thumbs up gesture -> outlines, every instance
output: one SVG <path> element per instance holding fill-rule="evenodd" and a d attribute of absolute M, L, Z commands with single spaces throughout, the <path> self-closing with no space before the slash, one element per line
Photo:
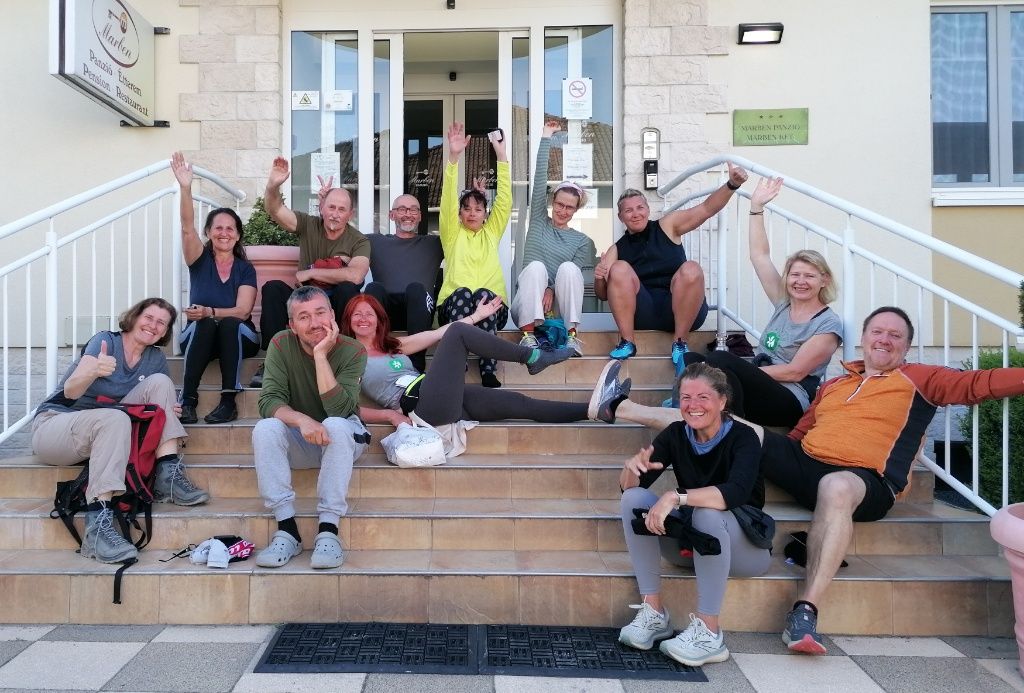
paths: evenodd
<path fill-rule="evenodd" d="M 100 348 L 100 353 L 96 356 L 86 355 L 82 357 L 80 367 L 84 365 L 88 372 L 92 374 L 94 378 L 105 377 L 111 375 L 117 367 L 117 359 L 108 353 L 109 348 L 106 340 L 102 340 Z"/>

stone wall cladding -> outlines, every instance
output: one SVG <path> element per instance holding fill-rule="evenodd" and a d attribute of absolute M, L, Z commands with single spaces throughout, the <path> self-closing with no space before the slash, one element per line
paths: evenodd
<path fill-rule="evenodd" d="M 198 7 L 198 34 L 179 36 L 179 58 L 182 63 L 198 64 L 198 94 L 180 94 L 179 119 L 200 123 L 200 151 L 186 153 L 193 162 L 220 175 L 247 194 L 242 210 L 244 219 L 257 195 L 262 193 L 271 161 L 280 151 L 282 123 L 282 58 L 281 0 L 179 0 L 179 5 Z"/>
<path fill-rule="evenodd" d="M 730 27 L 708 25 L 708 0 L 624 0 L 623 53 L 623 116 L 624 176 L 622 186 L 643 188 L 642 164 L 638 143 L 642 127 L 657 127 L 661 134 L 660 182 L 667 182 L 682 170 L 727 149 L 728 143 L 709 143 L 705 125 L 708 114 L 728 113 L 726 85 L 710 83 L 711 56 L 727 55 L 730 47 Z M 656 195 L 651 195 L 654 210 L 662 206 Z"/>

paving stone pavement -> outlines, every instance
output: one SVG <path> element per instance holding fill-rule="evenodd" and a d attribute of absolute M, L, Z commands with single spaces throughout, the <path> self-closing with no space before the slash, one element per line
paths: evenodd
<path fill-rule="evenodd" d="M 734 656 L 727 662 L 705 666 L 708 684 L 682 684 L 670 681 L 547 678 L 543 677 L 374 674 L 254 674 L 253 669 L 276 630 L 270 626 L 161 626 L 15 625 L 0 627 L 0 691 L 202 691 L 383 693 L 401 689 L 402 693 L 533 693 L 537 692 L 620 693 L 667 693 L 689 688 L 694 690 L 767 693 L 799 690 L 832 691 L 962 693 L 973 691 L 1024 693 L 1024 679 L 1018 671 L 1018 650 L 1013 639 L 973 637 L 831 637 L 829 656 L 815 658 L 788 654 L 777 634 L 728 633 L 726 641 Z"/>

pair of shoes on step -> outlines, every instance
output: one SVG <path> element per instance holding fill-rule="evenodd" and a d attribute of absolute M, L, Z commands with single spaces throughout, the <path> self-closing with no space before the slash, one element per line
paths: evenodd
<path fill-rule="evenodd" d="M 619 642 L 635 649 L 650 650 L 656 641 L 660 641 L 659 650 L 668 657 L 685 665 L 696 667 L 704 664 L 725 661 L 729 658 L 730 654 L 724 642 L 724 631 L 720 630 L 717 634 L 711 632 L 703 620 L 691 613 L 689 626 L 673 638 L 668 610 L 663 613 L 659 612 L 646 603 L 629 606 L 639 611 L 632 622 L 620 630 Z"/>
<path fill-rule="evenodd" d="M 286 531 L 278 530 L 274 534 L 269 545 L 256 556 L 256 562 L 258 566 L 266 568 L 275 568 L 284 566 L 294 557 L 302 553 L 302 545 L 298 540 Z M 310 563 L 311 567 L 315 569 L 327 569 L 340 567 L 344 559 L 344 552 L 337 534 L 325 531 L 317 534 Z"/>
<path fill-rule="evenodd" d="M 233 402 L 221 401 L 216 408 L 203 418 L 207 424 L 222 424 L 238 419 L 237 405 Z M 195 405 L 189 404 L 181 404 L 181 414 L 178 418 L 182 424 L 197 424 L 198 418 Z"/>

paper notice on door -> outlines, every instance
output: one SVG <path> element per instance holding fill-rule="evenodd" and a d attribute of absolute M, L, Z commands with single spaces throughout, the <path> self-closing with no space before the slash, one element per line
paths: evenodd
<path fill-rule="evenodd" d="M 341 181 L 340 172 L 340 152 L 329 152 L 325 153 L 315 152 L 310 155 L 310 187 L 315 192 L 319 192 L 322 180 L 325 184 L 330 178 L 332 187 L 338 187 Z"/>
<path fill-rule="evenodd" d="M 351 112 L 353 109 L 353 90 L 335 90 L 325 93 L 325 111 L 338 111 Z"/>
<path fill-rule="evenodd" d="M 591 119 L 593 110 L 592 79 L 585 77 L 579 77 L 568 79 L 563 79 L 562 86 L 562 116 L 571 120 Z"/>
<path fill-rule="evenodd" d="M 582 185 L 592 183 L 593 175 L 593 163 L 592 144 L 568 144 L 563 147 L 563 175 L 565 180 L 569 180 Z"/>
<path fill-rule="evenodd" d="M 291 106 L 293 111 L 299 111 L 308 110 L 315 111 L 319 110 L 320 95 L 319 91 L 291 91 Z"/>

